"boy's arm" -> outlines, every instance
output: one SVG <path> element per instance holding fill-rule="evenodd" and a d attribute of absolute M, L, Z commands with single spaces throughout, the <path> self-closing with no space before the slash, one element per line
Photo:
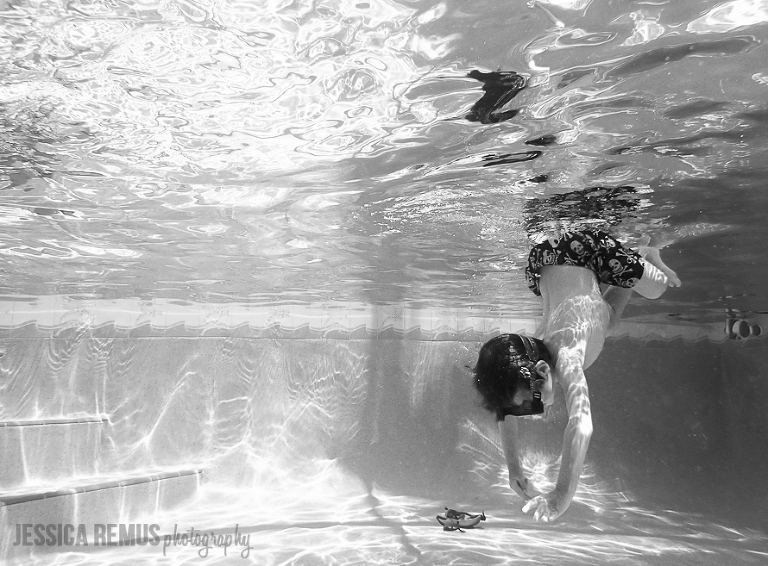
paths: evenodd
<path fill-rule="evenodd" d="M 515 492 L 526 500 L 531 499 L 535 493 L 530 486 L 519 461 L 518 422 L 515 417 L 511 417 L 499 422 L 499 428 L 503 450 L 509 473 L 509 485 Z"/>
<path fill-rule="evenodd" d="M 534 510 L 533 518 L 537 520 L 552 521 L 556 519 L 567 510 L 577 489 L 592 432 L 591 410 L 587 384 L 580 361 L 581 357 L 573 350 L 561 349 L 558 355 L 557 368 L 564 389 L 569 419 L 564 435 L 560 470 L 555 488 L 552 492 L 533 498 L 523 508 L 523 512 Z"/>

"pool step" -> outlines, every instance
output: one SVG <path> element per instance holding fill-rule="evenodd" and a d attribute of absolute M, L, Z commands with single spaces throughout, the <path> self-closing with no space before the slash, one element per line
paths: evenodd
<path fill-rule="evenodd" d="M 44 483 L 64 477 L 85 476 L 97 474 L 96 464 L 104 432 L 109 423 L 107 416 L 96 415 L 66 418 L 6 420 L 0 421 L 0 491 L 19 486 Z"/>
<path fill-rule="evenodd" d="M 18 525 L 31 524 L 58 525 L 63 524 L 84 525 L 87 532 L 92 533 L 96 525 L 134 523 L 137 519 L 149 517 L 158 512 L 172 508 L 194 495 L 200 483 L 203 471 L 198 468 L 186 467 L 108 476 L 96 476 L 66 480 L 56 484 L 26 486 L 14 489 L 0 489 L 0 561 L 27 558 L 35 554 L 69 551 L 69 547 L 56 544 L 49 546 L 45 544 L 14 545 Z"/>

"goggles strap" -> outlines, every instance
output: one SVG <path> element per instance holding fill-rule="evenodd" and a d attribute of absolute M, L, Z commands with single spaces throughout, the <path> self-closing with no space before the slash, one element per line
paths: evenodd
<path fill-rule="evenodd" d="M 535 341 L 526 336 L 520 336 L 524 345 L 528 359 L 531 364 L 531 370 L 533 370 L 533 366 L 540 358 L 538 346 Z M 543 410 L 543 406 L 541 398 L 541 393 L 538 389 L 533 387 L 534 376 L 532 375 L 529 382 L 530 382 L 533 399 L 532 403 L 535 410 L 539 411 L 539 412 Z"/>
<path fill-rule="evenodd" d="M 522 416 L 543 413 L 544 409 L 540 391 L 533 387 L 534 377 L 533 372 L 536 372 L 533 368 L 534 364 L 538 361 L 540 356 L 538 347 L 535 341 L 523 335 L 518 335 L 520 338 L 525 349 L 525 354 L 520 354 L 509 340 L 509 358 L 511 366 L 516 366 L 525 370 L 532 394 L 532 400 L 528 409 L 524 409 L 521 407 L 510 407 L 502 409 L 502 415 Z"/>
<path fill-rule="evenodd" d="M 525 348 L 528 359 L 533 365 L 538 361 L 540 356 L 538 347 L 536 343 L 528 337 L 523 335 L 519 335 Z"/>

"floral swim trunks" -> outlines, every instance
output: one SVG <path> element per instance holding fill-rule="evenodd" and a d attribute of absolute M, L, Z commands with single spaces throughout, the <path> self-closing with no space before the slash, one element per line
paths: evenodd
<path fill-rule="evenodd" d="M 600 282 L 615 286 L 630 288 L 637 284 L 644 272 L 644 264 L 640 255 L 636 252 L 625 247 L 607 233 L 597 230 L 585 230 L 576 232 L 563 232 L 534 246 L 529 254 L 528 263 L 525 273 L 528 286 L 534 294 L 541 296 L 539 285 L 542 267 L 550 265 L 574 265 L 592 270 L 597 276 Z"/>

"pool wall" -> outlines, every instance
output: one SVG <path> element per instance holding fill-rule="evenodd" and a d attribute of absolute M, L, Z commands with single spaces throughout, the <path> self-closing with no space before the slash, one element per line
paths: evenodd
<path fill-rule="evenodd" d="M 493 422 L 480 408 L 471 384 L 471 366 L 482 341 L 499 332 L 532 331 L 537 320 L 489 317 L 466 311 L 411 310 L 405 307 L 356 305 L 290 306 L 257 309 L 222 305 L 82 304 L 75 310 L 63 298 L 58 309 L 23 304 L 5 305 L 0 346 L 0 430 L 3 531 L 10 535 L 14 523 L 129 522 L 142 515 L 166 509 L 193 495 L 201 481 L 243 487 L 308 482 L 328 461 L 338 462 L 368 485 L 424 497 L 488 492 L 490 486 L 504 496 L 503 465 Z M 768 386 L 765 369 L 768 358 L 764 337 L 729 341 L 720 326 L 626 322 L 588 374 L 596 427 L 587 461 L 599 481 L 646 505 L 689 512 L 726 514 L 746 524 L 765 524 L 768 498 L 760 487 L 768 444 Z M 523 423 L 526 444 L 556 459 L 566 418 L 561 401 L 551 426 Z M 94 499 L 106 493 L 113 493 L 111 505 Z M 79 494 L 80 503 L 61 504 Z"/>

